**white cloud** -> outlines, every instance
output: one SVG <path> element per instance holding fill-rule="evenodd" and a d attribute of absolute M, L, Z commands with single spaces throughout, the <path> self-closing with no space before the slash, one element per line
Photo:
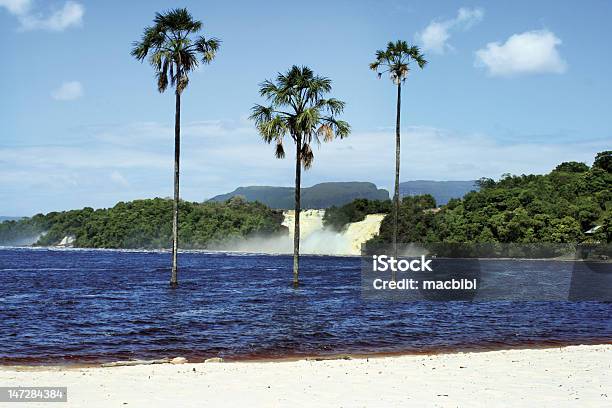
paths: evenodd
<path fill-rule="evenodd" d="M 66 1 L 62 8 L 56 9 L 48 15 L 44 15 L 40 12 L 33 10 L 33 5 L 31 0 L 0 0 L 0 7 L 6 8 L 9 12 L 17 17 L 20 23 L 20 29 L 24 31 L 33 30 L 61 31 L 73 26 L 81 26 L 85 9 L 82 4 L 72 1 Z"/>
<path fill-rule="evenodd" d="M 0 162 L 3 160 L 7 162 L 22 160 L 28 163 L 28 167 L 51 170 L 66 169 L 77 171 L 107 169 L 171 169 L 172 158 L 171 154 L 159 154 L 134 147 L 130 150 L 117 146 L 96 144 L 89 148 L 73 146 L 46 146 L 14 148 L 0 148 Z"/>
<path fill-rule="evenodd" d="M 442 23 L 436 22 L 431 22 L 421 33 L 417 34 L 417 38 L 422 44 L 423 49 L 426 51 L 432 51 L 441 54 L 447 49 L 447 43 L 446 43 L 450 36 L 448 32 L 448 28 Z"/>
<path fill-rule="evenodd" d="M 456 17 L 452 19 L 439 21 L 440 20 L 434 20 L 422 31 L 416 34 L 416 39 L 422 46 L 423 50 L 441 54 L 453 48 L 448 42 L 451 35 L 451 31 L 459 29 L 467 30 L 482 20 L 484 16 L 484 11 L 479 8 L 460 8 L 457 13 Z"/>
<path fill-rule="evenodd" d="M 72 81 L 68 82 L 65 82 L 57 89 L 52 92 L 51 95 L 55 100 L 63 101 L 67 101 L 74 100 L 80 98 L 83 94 L 83 88 L 81 83 L 77 81 Z"/>
<path fill-rule="evenodd" d="M 173 143 L 173 129 L 170 121 L 164 124 L 152 122 L 99 127 L 82 129 L 76 142 L 71 144 L 39 146 L 0 146 L 0 191 L 6 192 L 12 199 L 2 203 L 5 212 L 25 215 L 42 210 L 110 206 L 120 200 L 172 195 Z M 499 142 L 489 135 L 474 133 L 468 134 L 428 127 L 409 127 L 402 129 L 402 181 L 420 179 L 445 180 L 469 180 L 485 176 L 495 178 L 507 172 L 515 174 L 548 173 L 560 162 L 573 160 L 591 163 L 596 152 L 605 150 L 609 144 L 607 140 L 563 140 L 548 138 L 536 143 L 533 137 L 519 141 Z M 263 142 L 250 122 L 232 121 L 184 122 L 182 127 L 181 194 L 184 199 L 200 201 L 245 185 L 293 185 L 294 145 L 287 139 L 287 157 L 283 160 L 274 158 L 274 147 Z M 303 173 L 303 186 L 326 181 L 370 181 L 382 188 L 391 188 L 393 183 L 395 142 L 393 128 L 378 131 L 353 133 L 346 139 L 323 144 L 314 148 L 315 160 L 311 169 Z"/>
<path fill-rule="evenodd" d="M 506 77 L 523 74 L 553 73 L 558 74 L 564 73 L 567 68 L 567 64 L 560 55 L 557 48 L 562 42 L 555 34 L 547 30 L 536 30 L 513 35 L 507 39 L 505 43 L 493 42 L 489 43 L 483 48 L 476 51 L 476 66 L 487 68 L 488 72 L 491 76 L 502 76 Z"/>
<path fill-rule="evenodd" d="M 458 10 L 458 14 L 455 20 L 455 24 L 466 29 L 470 29 L 474 25 L 478 23 L 483 20 L 484 15 L 484 11 L 479 8 L 468 9 L 470 8 L 461 8 Z"/>
<path fill-rule="evenodd" d="M 30 8 L 31 4 L 31 0 L 0 0 L 0 7 L 4 7 L 11 13 L 15 15 L 21 15 L 26 13 Z"/>
<path fill-rule="evenodd" d="M 110 175 L 110 179 L 114 182 L 123 187 L 127 187 L 131 184 L 128 181 L 120 172 L 116 171 L 112 171 Z"/>

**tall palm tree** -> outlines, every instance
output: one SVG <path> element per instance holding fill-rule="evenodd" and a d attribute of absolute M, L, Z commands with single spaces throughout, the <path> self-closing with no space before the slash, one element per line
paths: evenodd
<path fill-rule="evenodd" d="M 410 62 L 414 61 L 421 69 L 427 64 L 427 62 L 417 46 L 409 46 L 406 41 L 397 40 L 399 41 L 388 43 L 386 50 L 380 50 L 376 51 L 376 58 L 374 62 L 370 64 L 370 69 L 376 71 L 379 78 L 384 74 L 388 73 L 393 83 L 397 85 L 396 128 L 396 157 L 394 195 L 393 218 L 393 245 L 394 253 L 397 257 L 398 216 L 399 218 L 400 195 L 399 191 L 400 175 L 400 144 L 401 140 L 400 133 L 401 90 L 402 84 L 406 79 L 410 70 Z"/>
<path fill-rule="evenodd" d="M 293 285 L 297 287 L 299 268 L 301 168 L 307 169 L 311 167 L 314 158 L 311 143 L 330 142 L 336 137 L 343 138 L 349 135 L 350 127 L 348 123 L 335 117 L 343 112 L 345 102 L 332 98 L 323 98 L 332 90 L 331 79 L 316 75 L 307 67 L 294 66 L 284 74 L 279 73 L 275 82 L 267 80 L 260 84 L 260 95 L 270 103 L 266 107 L 258 104 L 253 107 L 250 118 L 254 120 L 259 133 L 267 143 L 275 143 L 276 147 L 275 154 L 277 158 L 285 158 L 285 151 L 283 143 L 285 135 L 290 136 L 296 146 L 295 185 L 294 251 L 293 262 Z"/>
<path fill-rule="evenodd" d="M 153 26 L 146 27 L 141 40 L 133 43 L 132 56 L 141 61 L 148 57 L 149 61 L 156 73 L 158 90 L 161 94 L 166 90 L 169 84 L 174 87 L 175 97 L 174 189 L 172 245 L 172 270 L 170 284 L 175 287 L 178 283 L 177 276 L 178 270 L 177 263 L 178 241 L 179 170 L 180 158 L 180 121 L 181 95 L 188 85 L 189 79 L 189 73 L 198 67 L 200 61 L 204 64 L 209 64 L 215 57 L 220 45 L 220 40 L 213 38 L 206 38 L 198 33 L 202 28 L 202 23 L 191 16 L 187 9 L 179 8 L 162 13 L 156 13 Z"/>

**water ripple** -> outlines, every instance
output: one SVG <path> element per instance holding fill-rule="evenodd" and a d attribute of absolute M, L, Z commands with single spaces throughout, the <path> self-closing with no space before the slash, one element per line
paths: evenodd
<path fill-rule="evenodd" d="M 284 256 L 188 252 L 181 254 L 180 285 L 177 290 L 170 289 L 168 283 L 170 256 L 169 252 L 24 249 L 0 248 L 0 363 L 45 364 L 82 363 L 134 358 L 156 358 L 180 355 L 196 361 L 215 356 L 237 359 L 380 352 L 419 352 L 461 349 L 610 342 L 612 338 L 611 303 L 584 302 L 388 303 L 361 300 L 360 262 L 359 258 L 308 256 L 302 258 L 301 286 L 297 291 L 290 286 L 292 257 Z M 511 268 L 509 261 L 497 261 L 501 271 Z M 554 264 L 539 263 L 543 267 L 555 268 Z"/>

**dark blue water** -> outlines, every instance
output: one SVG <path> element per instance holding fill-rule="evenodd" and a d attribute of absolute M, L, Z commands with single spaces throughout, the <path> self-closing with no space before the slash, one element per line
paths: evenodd
<path fill-rule="evenodd" d="M 292 259 L 287 256 L 241 255 L 200 253 L 181 253 L 180 287 L 173 290 L 168 286 L 170 253 L 79 250 L 0 249 L 0 364 L 53 364 L 101 362 L 122 359 L 184 356 L 195 361 L 214 356 L 232 359 L 271 358 L 348 353 L 431 352 L 470 349 L 491 349 L 518 346 L 606 343 L 612 342 L 612 304 L 592 302 L 410 302 L 402 303 L 365 301 L 361 297 L 360 259 L 340 257 L 302 257 L 301 288 L 294 290 L 290 285 Z"/>

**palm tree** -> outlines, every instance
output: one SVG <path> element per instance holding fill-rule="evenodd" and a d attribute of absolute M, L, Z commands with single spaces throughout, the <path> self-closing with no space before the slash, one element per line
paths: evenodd
<path fill-rule="evenodd" d="M 162 13 L 156 13 L 153 26 L 145 28 L 141 41 L 133 42 L 132 56 L 141 61 L 148 57 L 149 61 L 156 73 L 158 92 L 163 93 L 170 84 L 175 89 L 175 120 L 174 191 L 172 245 L 172 269 L 170 285 L 174 287 L 178 284 L 177 276 L 178 228 L 179 184 L 180 144 L 180 119 L 181 95 L 188 85 L 189 79 L 189 73 L 198 67 L 200 61 L 204 64 L 208 64 L 213 60 L 220 45 L 220 40 L 197 35 L 202 28 L 202 23 L 191 16 L 187 9 L 179 8 Z"/>
<path fill-rule="evenodd" d="M 260 84 L 260 95 L 270 103 L 266 106 L 256 104 L 252 109 L 251 119 L 255 121 L 256 126 L 264 141 L 270 143 L 274 142 L 276 146 L 275 154 L 277 158 L 285 158 L 285 152 L 283 142 L 286 135 L 290 136 L 296 146 L 295 185 L 294 251 L 293 260 L 293 285 L 297 288 L 299 267 L 301 168 L 307 169 L 311 167 L 314 157 L 311 145 L 315 142 L 320 145 L 321 139 L 325 142 L 331 142 L 335 137 L 343 138 L 349 135 L 350 127 L 348 123 L 335 117 L 343 112 L 345 102 L 332 98 L 323 98 L 332 90 L 331 79 L 316 75 L 307 67 L 294 66 L 284 74 L 279 73 L 275 82 L 267 80 Z"/>
<path fill-rule="evenodd" d="M 393 218 L 393 244 L 394 254 L 397 258 L 397 247 L 398 223 L 400 200 L 399 186 L 400 168 L 400 122 L 401 100 L 401 85 L 406 79 L 410 70 L 410 62 L 413 61 L 422 69 L 427 63 L 427 62 L 417 46 L 409 46 L 406 41 L 399 40 L 394 43 L 389 41 L 386 50 L 376 50 L 376 60 L 370 64 L 370 69 L 376 71 L 379 78 L 384 74 L 388 73 L 393 83 L 397 85 L 396 128 L 396 157 L 394 195 Z"/>

